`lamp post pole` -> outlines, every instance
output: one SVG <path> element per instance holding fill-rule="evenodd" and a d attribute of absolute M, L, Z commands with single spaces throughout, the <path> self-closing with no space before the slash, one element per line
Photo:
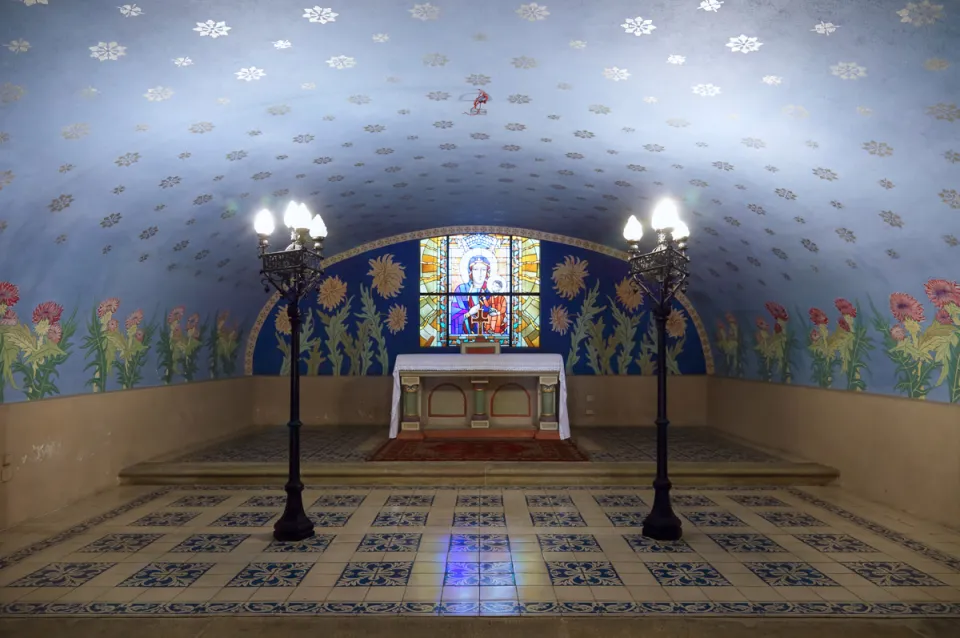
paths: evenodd
<path fill-rule="evenodd" d="M 289 437 L 289 458 L 288 479 L 285 485 L 286 499 L 284 512 L 274 526 L 274 539 L 286 542 L 299 541 L 314 536 L 314 525 L 305 512 L 302 495 L 304 487 L 301 477 L 300 458 L 300 375 L 299 364 L 301 328 L 300 302 L 307 293 L 316 289 L 323 275 L 322 260 L 322 240 L 326 233 L 326 229 L 319 215 L 312 218 L 304 205 L 291 202 L 283 219 L 290 229 L 292 242 L 284 251 L 266 252 L 268 237 L 273 231 L 273 219 L 268 210 L 258 214 L 255 226 L 259 239 L 259 253 L 262 263 L 261 275 L 265 290 L 269 291 L 271 285 L 287 303 L 286 311 L 291 327 L 290 371 L 290 419 L 287 425 Z"/>
<path fill-rule="evenodd" d="M 678 292 L 685 292 L 688 284 L 689 260 L 686 254 L 686 242 L 689 232 L 677 214 L 675 205 L 667 200 L 659 204 L 654 214 L 653 226 L 657 232 L 657 244 L 653 251 L 646 253 L 641 251 L 639 243 L 642 236 L 642 226 L 632 215 L 623 233 L 629 244 L 630 279 L 651 298 L 655 304 L 652 310 L 657 328 L 657 397 L 656 438 L 656 475 L 653 482 L 654 500 L 651 511 L 643 522 L 642 535 L 660 541 L 676 541 L 682 537 L 682 523 L 672 508 L 670 493 L 672 486 L 668 471 L 667 365 L 666 326 L 673 300 Z"/>

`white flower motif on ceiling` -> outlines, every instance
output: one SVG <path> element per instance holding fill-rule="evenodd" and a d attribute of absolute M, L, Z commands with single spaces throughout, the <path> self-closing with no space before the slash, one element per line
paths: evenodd
<path fill-rule="evenodd" d="M 117 42 L 99 42 L 98 44 L 88 48 L 91 52 L 91 57 L 98 59 L 100 61 L 116 61 L 122 56 L 126 55 L 126 47 L 118 44 Z"/>
<path fill-rule="evenodd" d="M 615 67 L 611 67 L 603 69 L 603 74 L 605 78 L 616 82 L 625 80 L 629 78 L 630 74 L 628 70 Z"/>
<path fill-rule="evenodd" d="M 440 8 L 429 3 L 422 4 L 415 4 L 414 7 L 408 10 L 413 18 L 423 21 L 437 20 L 439 18 Z"/>
<path fill-rule="evenodd" d="M 128 4 L 118 7 L 121 14 L 125 17 L 135 17 L 139 16 L 143 14 L 143 10 L 139 6 L 135 4 Z M 45 0 L 41 3 L 46 4 Z"/>
<path fill-rule="evenodd" d="M 239 80 L 250 82 L 255 80 L 259 80 L 266 75 L 265 70 L 252 66 L 247 68 L 242 68 L 238 71 L 235 74 Z"/>
<path fill-rule="evenodd" d="M 190 57 L 179 57 L 172 60 L 177 67 L 181 67 L 190 66 L 194 64 Z"/>
<path fill-rule="evenodd" d="M 305 12 L 302 17 L 307 18 L 309 22 L 313 23 L 326 24 L 330 22 L 334 22 L 336 18 L 339 14 L 332 11 L 332 8 L 322 8 L 318 6 L 314 6 L 313 8 L 304 9 Z"/>
<path fill-rule="evenodd" d="M 22 39 L 17 39 L 3 45 L 10 51 L 16 54 L 28 52 L 31 47 L 29 42 Z"/>
<path fill-rule="evenodd" d="M 587 42 L 582 40 L 573 40 L 569 42 L 569 46 L 574 49 L 581 50 L 587 48 Z"/>
<path fill-rule="evenodd" d="M 390 40 L 390 36 L 385 33 L 377 33 L 372 36 L 372 40 L 376 43 L 385 43 Z"/>
<path fill-rule="evenodd" d="M 839 62 L 835 65 L 830 66 L 831 73 L 836 76 L 844 80 L 856 80 L 867 76 L 866 68 L 861 66 L 854 62 Z"/>
<path fill-rule="evenodd" d="M 274 42 L 273 41 L 273 45 L 276 49 L 281 50 L 287 49 L 292 47 L 292 43 L 288 40 L 279 40 Z"/>
<path fill-rule="evenodd" d="M 821 20 L 821 21 L 812 28 L 811 31 L 821 35 L 825 35 L 828 36 L 834 33 L 840 27 L 830 22 L 825 22 Z"/>
<path fill-rule="evenodd" d="M 737 53 L 737 52 L 745 54 L 758 51 L 762 45 L 764 44 L 758 41 L 758 37 L 753 37 L 742 34 L 740 36 L 729 38 L 729 42 L 725 46 L 730 48 L 731 52 Z"/>
<path fill-rule="evenodd" d="M 710 83 L 706 84 L 697 84 L 692 87 L 692 92 L 697 95 L 704 97 L 712 97 L 721 94 L 721 88 Z"/>
<path fill-rule="evenodd" d="M 782 78 L 778 76 L 772 75 L 767 75 L 762 77 L 761 81 L 767 85 L 774 86 L 782 84 Z"/>
<path fill-rule="evenodd" d="M 329 58 L 326 62 L 331 68 L 341 70 L 354 67 L 357 64 L 354 58 L 347 56 L 340 55 Z"/>
<path fill-rule="evenodd" d="M 651 35 L 652 33 L 657 27 L 653 25 L 652 20 L 651 20 L 638 16 L 635 18 L 627 18 L 621 26 L 627 34 L 631 34 L 639 37 L 645 35 Z"/>
<path fill-rule="evenodd" d="M 148 101 L 155 102 L 164 101 L 171 98 L 173 94 L 173 90 L 166 87 L 159 86 L 148 89 L 144 96 Z"/>
<path fill-rule="evenodd" d="M 721 7 L 724 3 L 723 0 L 702 0 L 698 6 L 698 10 L 702 10 L 706 12 L 718 12 Z"/>
<path fill-rule="evenodd" d="M 515 11 L 519 17 L 525 20 L 533 22 L 538 21 L 545 20 L 550 14 L 547 7 L 534 2 L 535 3 L 523 4 Z"/>
<path fill-rule="evenodd" d="M 669 55 L 666 61 L 668 64 L 679 65 L 683 65 L 686 61 L 686 57 L 682 55 L 672 54 L 674 55 Z"/>
<path fill-rule="evenodd" d="M 200 36 L 206 36 L 215 39 L 219 37 L 224 37 L 229 35 L 229 32 L 232 28 L 226 25 L 224 21 L 220 21 L 216 22 L 212 20 L 208 20 L 204 22 L 197 22 L 196 27 L 192 30 L 199 33 Z"/>
<path fill-rule="evenodd" d="M 909 2 L 904 8 L 896 12 L 900 17 L 902 23 L 909 23 L 916 27 L 931 25 L 944 18 L 943 5 L 933 4 L 927 0 L 923 0 L 919 3 Z"/>

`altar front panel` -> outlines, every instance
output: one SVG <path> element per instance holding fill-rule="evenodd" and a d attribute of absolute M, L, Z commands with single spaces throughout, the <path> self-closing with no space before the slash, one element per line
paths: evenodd
<path fill-rule="evenodd" d="M 421 378 L 420 412 L 422 429 L 433 430 L 477 427 L 472 423 L 475 414 L 485 415 L 486 428 L 492 429 L 529 429 L 533 431 L 537 429 L 540 416 L 539 377 L 522 376 L 443 376 Z M 481 382 L 484 386 L 479 405 L 475 386 Z"/>

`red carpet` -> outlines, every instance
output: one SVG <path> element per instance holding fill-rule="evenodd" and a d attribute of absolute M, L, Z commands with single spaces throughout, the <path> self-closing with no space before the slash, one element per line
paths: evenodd
<path fill-rule="evenodd" d="M 539 440 L 443 439 L 407 440 L 393 439 L 380 448 L 369 460 L 374 461 L 503 461 L 517 462 L 538 461 L 586 461 L 590 460 L 569 440 Z"/>

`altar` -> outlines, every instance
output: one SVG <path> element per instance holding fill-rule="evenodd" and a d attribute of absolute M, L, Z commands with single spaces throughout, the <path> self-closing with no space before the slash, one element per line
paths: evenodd
<path fill-rule="evenodd" d="M 395 363 L 390 431 L 389 438 L 420 438 L 431 435 L 468 436 L 484 431 L 488 436 L 507 435 L 566 439 L 570 437 L 563 358 L 558 354 L 462 354 L 432 354 L 398 355 Z"/>

